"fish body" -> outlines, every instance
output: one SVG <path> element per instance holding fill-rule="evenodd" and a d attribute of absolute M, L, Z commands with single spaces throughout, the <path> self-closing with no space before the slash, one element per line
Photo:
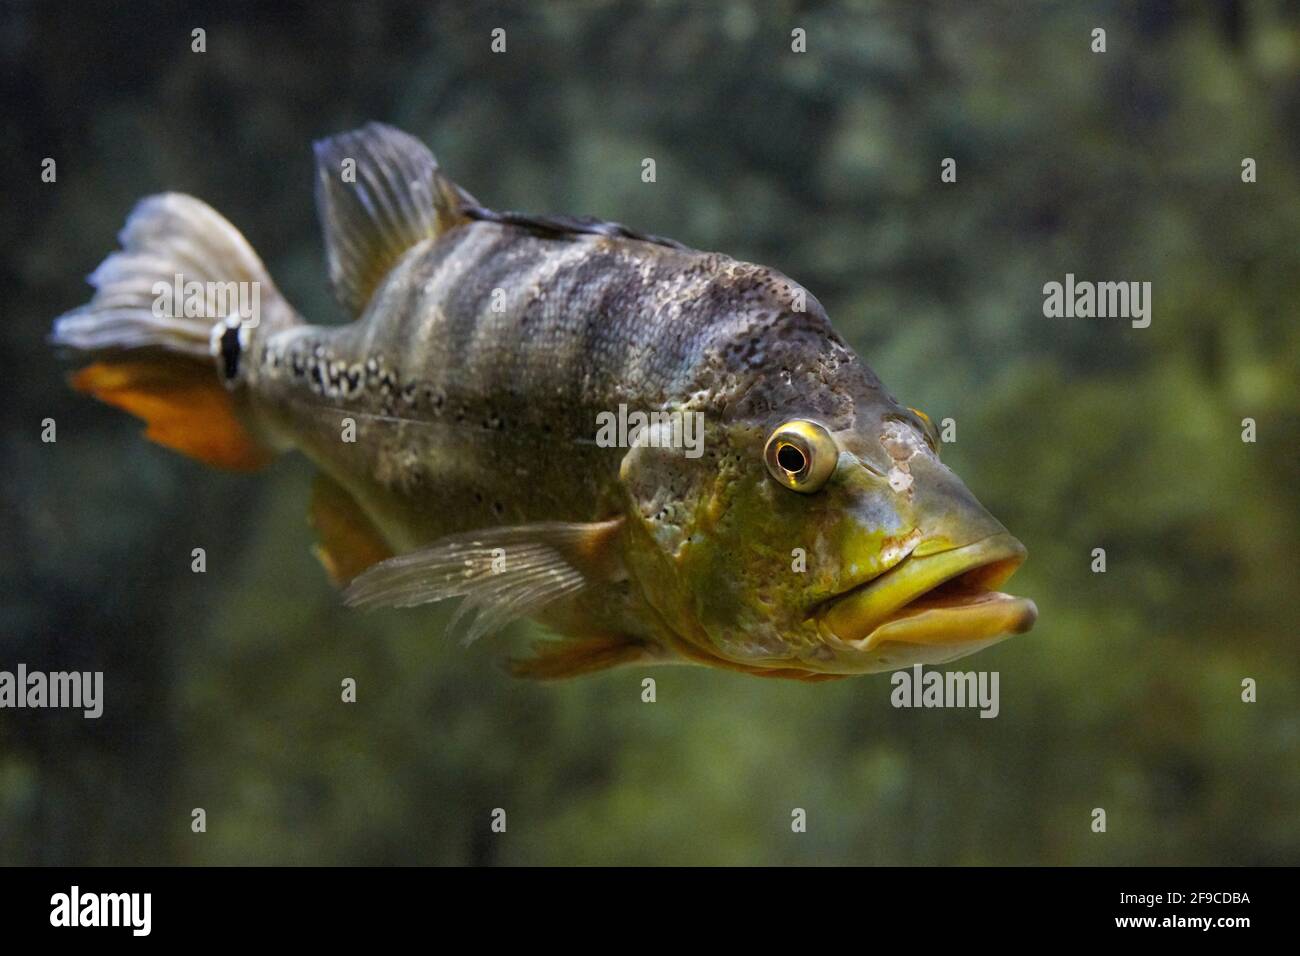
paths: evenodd
<path fill-rule="evenodd" d="M 591 521 L 607 515 L 619 499 L 619 466 L 628 449 L 600 447 L 595 436 L 599 414 L 619 406 L 715 414 L 733 397 L 722 377 L 729 343 L 760 337 L 785 312 L 798 286 L 776 272 L 720 256 L 597 235 L 540 236 L 522 226 L 474 222 L 411 250 L 387 276 L 358 322 L 339 327 L 299 326 L 268 338 L 250 378 L 251 401 L 283 445 L 302 449 L 359 497 L 372 501 L 388 536 L 410 548 L 456 530 L 548 520 Z M 849 357 L 813 299 L 802 340 L 844 361 Z M 358 418 L 355 446 L 339 442 L 339 421 L 346 414 Z M 850 369 L 864 388 L 879 388 L 863 365 Z M 825 386 L 812 378 L 790 388 L 804 394 Z"/>
<path fill-rule="evenodd" d="M 147 418 L 153 437 L 216 464 L 254 467 L 279 450 L 303 452 L 322 470 L 313 508 L 325 562 L 355 605 L 410 605 L 459 596 L 477 637 L 520 615 L 535 618 L 560 634 L 517 668 L 535 677 L 569 676 L 632 662 L 695 662 L 763 675 L 819 679 L 957 657 L 1033 624 L 1034 605 L 993 591 L 1023 560 L 1024 550 L 940 462 L 929 420 L 896 402 L 836 332 L 815 296 L 778 271 L 599 222 L 494 213 L 444 176 L 423 144 L 391 128 L 373 125 L 318 143 L 318 197 L 335 293 L 357 318 L 344 326 L 309 325 L 285 302 L 235 229 L 191 197 L 153 197 L 132 215 L 120 251 L 96 272 L 96 299 L 56 323 L 55 342 L 98 359 L 77 381 L 88 391 Z M 256 325 L 241 316 L 205 314 L 183 318 L 142 314 L 145 282 L 161 260 L 258 283 L 262 308 Z M 659 416 L 630 441 L 610 442 L 597 423 L 624 408 Z M 701 427 L 694 453 L 678 441 L 687 416 Z M 218 387 L 227 407 L 220 417 L 210 411 Z M 339 174 L 350 158 L 358 167 L 354 182 Z"/>

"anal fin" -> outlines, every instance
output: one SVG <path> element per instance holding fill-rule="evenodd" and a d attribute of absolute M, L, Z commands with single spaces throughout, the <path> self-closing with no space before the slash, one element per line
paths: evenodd
<path fill-rule="evenodd" d="M 365 570 L 391 557 L 393 553 L 382 536 L 350 493 L 330 477 L 320 473 L 314 481 L 308 520 L 320 538 L 314 552 L 334 583 L 342 587 Z"/>

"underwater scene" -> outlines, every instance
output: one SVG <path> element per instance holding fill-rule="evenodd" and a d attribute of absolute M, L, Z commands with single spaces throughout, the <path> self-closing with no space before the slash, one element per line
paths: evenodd
<path fill-rule="evenodd" d="M 206 5 L 142 1 L 130 5 L 0 2 L 3 167 L 3 601 L 0 607 L 0 865 L 1295 865 L 1300 859 L 1300 10 L 1292 3 L 633 2 Z"/>

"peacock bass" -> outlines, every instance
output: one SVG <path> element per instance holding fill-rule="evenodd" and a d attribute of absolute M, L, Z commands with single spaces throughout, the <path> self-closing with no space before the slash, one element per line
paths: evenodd
<path fill-rule="evenodd" d="M 319 556 L 352 607 L 410 606 L 459 597 L 468 641 L 526 617 L 554 632 L 511 666 L 519 675 L 556 679 L 628 664 L 697 663 L 758 675 L 815 680 L 950 661 L 1032 627 L 1035 604 L 997 591 L 1025 559 L 1025 549 L 941 462 L 929 418 L 898 403 L 835 331 L 814 296 L 779 272 L 602 221 L 493 212 L 448 178 L 423 143 L 392 127 L 371 124 L 316 143 L 316 192 L 333 292 L 355 320 L 343 326 L 310 325 L 280 294 L 252 247 L 232 225 L 199 199 L 171 192 L 141 200 L 120 234 L 121 246 L 91 274 L 92 301 L 56 320 L 51 341 L 89 363 L 72 377 L 74 386 L 145 420 L 148 438 L 215 466 L 256 470 L 282 451 L 301 451 L 320 469 L 310 504 Z M 633 428 L 605 428 L 614 413 L 640 416 Z"/>

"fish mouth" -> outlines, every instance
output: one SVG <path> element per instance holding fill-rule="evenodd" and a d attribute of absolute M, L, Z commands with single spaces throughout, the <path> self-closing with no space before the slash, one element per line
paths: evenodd
<path fill-rule="evenodd" d="M 914 553 L 873 579 L 825 601 L 813 612 L 821 627 L 840 641 L 862 651 L 875 651 L 886 643 L 943 647 L 972 646 L 966 654 L 1011 635 L 1027 632 L 1037 619 L 1035 602 L 995 590 L 1016 572 L 1028 553 L 1022 544 L 1009 533 L 1001 532 L 966 545 L 920 556 Z"/>

